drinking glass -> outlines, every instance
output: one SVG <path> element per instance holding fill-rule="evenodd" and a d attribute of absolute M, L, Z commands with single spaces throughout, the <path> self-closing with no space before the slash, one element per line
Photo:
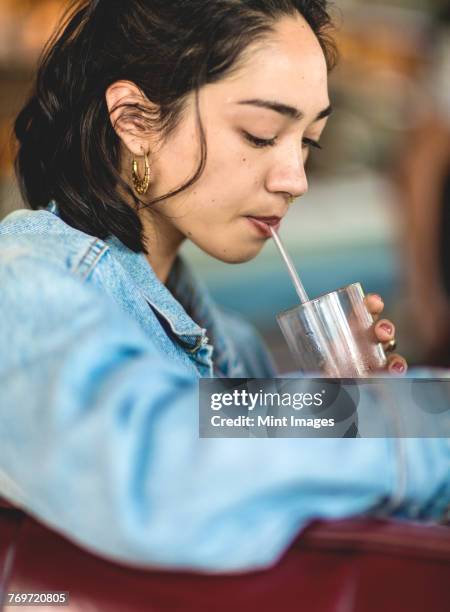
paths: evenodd
<path fill-rule="evenodd" d="M 386 366 L 386 355 L 381 344 L 375 340 L 373 328 L 374 321 L 364 302 L 364 292 L 360 283 L 355 283 L 325 294 L 278 314 L 277 319 L 283 334 L 293 355 L 297 367 L 303 373 L 316 373 L 321 376 L 343 378 L 363 377 L 382 369 Z"/>

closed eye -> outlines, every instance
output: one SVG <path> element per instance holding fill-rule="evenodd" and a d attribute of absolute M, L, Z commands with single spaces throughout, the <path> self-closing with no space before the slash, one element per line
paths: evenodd
<path fill-rule="evenodd" d="M 262 139 L 255 136 L 243 130 L 243 134 L 247 141 L 249 141 L 254 147 L 260 148 L 271 147 L 275 145 L 277 141 L 276 137 L 271 139 Z M 313 147 L 317 149 L 322 149 L 323 147 L 316 141 L 312 139 L 304 137 L 302 141 L 302 147 L 304 148 Z"/>
<path fill-rule="evenodd" d="M 246 139 L 254 146 L 261 148 L 272 146 L 276 145 L 276 138 L 270 139 L 262 139 L 255 136 L 243 130 L 243 134 Z"/>
<path fill-rule="evenodd" d="M 308 138 L 303 138 L 303 139 L 302 143 L 303 147 L 311 147 L 309 146 L 319 149 L 323 149 L 323 147 L 316 141 L 312 139 Z"/>

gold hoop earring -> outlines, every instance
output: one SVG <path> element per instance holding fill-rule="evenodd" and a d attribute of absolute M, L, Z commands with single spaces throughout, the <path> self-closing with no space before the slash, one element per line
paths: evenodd
<path fill-rule="evenodd" d="M 132 165 L 132 178 L 135 191 L 140 195 L 144 195 L 147 191 L 150 183 L 150 169 L 147 155 L 144 151 L 144 158 L 145 168 L 144 177 L 140 178 L 138 170 L 138 166 L 137 162 L 135 158 L 133 158 Z"/>

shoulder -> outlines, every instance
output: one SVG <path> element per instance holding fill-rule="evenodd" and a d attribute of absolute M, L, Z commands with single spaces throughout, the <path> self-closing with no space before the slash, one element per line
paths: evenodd
<path fill-rule="evenodd" d="M 18 210 L 6 217 L 0 224 L 0 285 L 2 289 L 1 303 L 5 314 L 3 322 L 8 322 L 11 328 L 11 333 L 17 333 L 17 322 L 25 317 L 30 321 L 34 321 L 37 327 L 52 320 L 55 325 L 70 321 L 71 326 L 76 326 L 76 321 L 88 311 L 94 312 L 106 300 L 101 282 L 104 273 L 96 274 L 100 260 L 106 257 L 108 246 L 101 240 L 70 227 L 55 215 L 45 210 L 32 211 L 26 210 Z"/>
<path fill-rule="evenodd" d="M 154 347 L 133 319 L 105 292 L 89 270 L 95 267 L 94 260 L 105 247 L 103 242 L 75 230 L 68 231 L 59 222 L 58 218 L 52 219 L 44 210 L 35 213 L 19 214 L 0 223 L 0 308 L 2 314 L 0 325 L 3 342 L 0 347 L 0 359 L 1 369 L 15 366 L 20 373 L 24 364 L 38 364 L 35 370 L 38 376 L 46 362 L 53 362 L 58 351 L 75 354 L 82 341 L 93 356 L 107 353 L 107 345 L 115 346 L 117 350 L 132 346 L 134 351 L 153 351 Z"/>
<path fill-rule="evenodd" d="M 86 307 L 95 301 L 98 291 L 94 291 L 87 281 L 85 263 L 96 249 L 102 249 L 101 241 L 69 227 L 53 214 L 43 210 L 36 211 L 18 210 L 6 217 L 0 224 L 0 285 L 3 289 L 1 297 L 1 302 L 5 315 L 3 322 L 7 321 L 11 329 L 17 331 L 17 321 L 25 319 L 35 321 L 37 326 L 43 320 L 62 321 L 66 316 L 73 317 L 75 312 L 85 312 Z"/>
<path fill-rule="evenodd" d="M 4 263 L 24 258 L 34 261 L 38 265 L 48 264 L 70 272 L 81 280 L 85 280 L 89 277 L 97 263 L 108 252 L 108 247 L 101 239 L 84 233 L 66 224 L 57 216 L 46 210 L 32 211 L 23 209 L 14 212 L 7 216 L 0 224 L 0 261 Z"/>

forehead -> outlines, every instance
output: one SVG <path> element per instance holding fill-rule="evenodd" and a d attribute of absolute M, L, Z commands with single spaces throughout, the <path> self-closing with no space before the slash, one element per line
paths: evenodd
<path fill-rule="evenodd" d="M 221 82 L 227 89 L 227 99 L 230 101 L 243 95 L 257 95 L 261 97 L 281 99 L 285 103 L 302 108 L 306 112 L 316 112 L 328 106 L 328 73 L 325 57 L 317 38 L 305 20 L 299 16 L 280 19 L 275 25 L 274 30 L 266 39 L 248 47 L 243 56 L 239 69 L 227 79 Z"/>

